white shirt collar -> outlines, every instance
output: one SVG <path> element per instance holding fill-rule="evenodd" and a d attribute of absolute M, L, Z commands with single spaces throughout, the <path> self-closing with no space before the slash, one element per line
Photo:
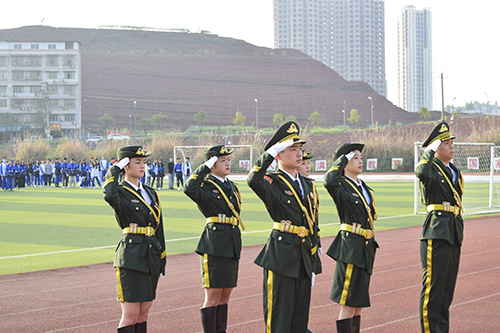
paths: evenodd
<path fill-rule="evenodd" d="M 350 177 L 346 175 L 345 176 L 350 179 L 356 184 L 359 186 L 362 186 L 362 182 L 361 179 L 358 178 L 358 181 L 356 181 Z"/>
<path fill-rule="evenodd" d="M 285 173 L 294 181 L 297 179 L 298 179 L 298 174 L 296 170 L 296 176 L 292 176 L 291 174 L 284 170 L 280 168 L 279 170 L 283 171 Z"/>
<path fill-rule="evenodd" d="M 131 186 L 132 186 L 133 189 L 137 191 L 139 189 L 142 191 L 140 192 L 144 191 L 144 189 L 141 181 L 139 181 L 139 186 L 136 185 L 132 183 L 126 179 L 124 180 Z"/>
<path fill-rule="evenodd" d="M 211 175 L 223 183 L 225 182 L 227 178 L 225 177 L 226 178 L 222 178 L 212 173 L 211 174 Z"/>

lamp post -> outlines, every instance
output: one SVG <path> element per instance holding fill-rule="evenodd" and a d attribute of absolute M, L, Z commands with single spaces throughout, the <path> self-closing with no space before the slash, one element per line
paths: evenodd
<path fill-rule="evenodd" d="M 137 132 L 136 123 L 137 125 L 136 120 L 136 101 L 134 101 L 134 132 L 135 134 Z"/>
<path fill-rule="evenodd" d="M 82 106 L 85 101 L 86 103 L 86 98 L 84 98 L 80 103 L 78 107 L 79 113 L 78 117 L 77 118 L 77 124 L 76 124 L 78 131 L 78 139 L 81 140 L 81 133 L 82 115 Z"/>
<path fill-rule="evenodd" d="M 131 119 L 132 117 L 131 112 L 131 108 L 129 105 L 129 129 L 130 133 L 132 131 L 131 124 Z"/>
<path fill-rule="evenodd" d="M 256 127 L 257 133 L 259 133 L 259 129 L 258 114 L 258 99 L 253 100 L 255 101 L 256 105 Z"/>
<path fill-rule="evenodd" d="M 487 100 L 486 105 L 486 114 L 488 114 L 489 102 L 489 98 L 487 93 L 483 93 L 486 95 L 486 102 Z"/>
<path fill-rule="evenodd" d="M 343 111 L 342 109 L 343 117 L 343 124 L 344 130 L 343 128 L 344 133 L 346 131 L 345 122 L 345 107 L 346 101 L 344 101 L 343 106 Z"/>
<path fill-rule="evenodd" d="M 371 106 L 371 124 L 370 128 L 373 128 L 373 122 L 374 124 L 373 115 L 373 101 L 371 97 L 369 95 L 368 99 L 370 100 Z"/>

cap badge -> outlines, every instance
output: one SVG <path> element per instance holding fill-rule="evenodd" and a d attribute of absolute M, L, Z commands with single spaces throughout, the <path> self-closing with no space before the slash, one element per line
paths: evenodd
<path fill-rule="evenodd" d="M 143 148 L 138 148 L 137 152 L 136 153 L 137 155 L 141 155 L 144 156 L 147 154 L 141 149 Z"/>
<path fill-rule="evenodd" d="M 442 124 L 442 125 L 439 131 L 440 133 L 448 131 L 448 129 L 445 124 Z"/>
<path fill-rule="evenodd" d="M 230 152 L 223 146 L 220 151 L 220 154 L 227 154 Z"/>
<path fill-rule="evenodd" d="M 287 133 L 298 133 L 298 130 L 295 124 L 293 123 L 292 123 L 287 131 Z"/>

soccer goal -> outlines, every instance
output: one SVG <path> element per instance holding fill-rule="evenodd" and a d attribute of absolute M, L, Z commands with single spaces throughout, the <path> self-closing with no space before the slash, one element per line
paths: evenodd
<path fill-rule="evenodd" d="M 255 163 L 257 158 L 260 156 L 260 152 L 258 148 L 251 145 L 224 145 L 228 149 L 233 148 L 235 149 L 231 157 L 232 162 L 231 165 L 231 173 L 248 173 Z M 203 153 L 205 149 L 212 146 L 174 146 L 174 162 L 177 158 L 181 158 L 181 164 L 187 156 L 191 162 L 194 169 L 204 162 Z"/>
<path fill-rule="evenodd" d="M 460 169 L 464 177 L 465 185 L 463 197 L 464 215 L 481 214 L 496 212 L 500 212 L 500 146 L 496 146 L 492 143 L 454 143 L 454 157 L 452 162 Z M 414 187 L 414 214 L 426 214 L 426 208 L 421 199 L 418 180 L 415 176 Z M 424 149 L 421 142 L 416 142 L 414 151 L 415 161 L 415 168 L 423 153 Z"/>

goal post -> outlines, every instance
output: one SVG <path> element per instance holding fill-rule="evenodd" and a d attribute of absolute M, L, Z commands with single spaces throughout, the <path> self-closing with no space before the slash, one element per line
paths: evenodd
<path fill-rule="evenodd" d="M 460 170 L 463 175 L 465 184 L 463 197 L 464 215 L 482 214 L 500 212 L 500 146 L 496 146 L 492 143 L 454 143 L 454 157 L 452 161 Z M 422 202 L 419 185 L 419 181 L 415 176 L 414 183 L 414 214 L 426 214 L 426 207 Z M 423 154 L 424 150 L 421 142 L 414 143 L 415 168 Z"/>
<path fill-rule="evenodd" d="M 232 161 L 231 166 L 231 173 L 248 173 L 255 163 L 257 158 L 260 156 L 260 152 L 258 148 L 251 145 L 224 145 L 228 149 L 233 148 L 235 149 L 231 157 Z M 181 158 L 181 163 L 183 163 L 185 158 L 188 156 L 193 167 L 195 169 L 204 162 L 203 155 L 204 150 L 212 146 L 206 145 L 208 146 L 174 146 L 174 162 L 177 158 Z"/>

